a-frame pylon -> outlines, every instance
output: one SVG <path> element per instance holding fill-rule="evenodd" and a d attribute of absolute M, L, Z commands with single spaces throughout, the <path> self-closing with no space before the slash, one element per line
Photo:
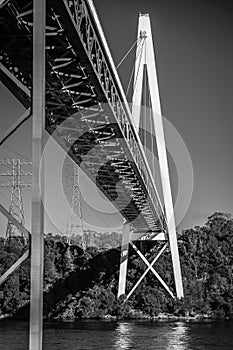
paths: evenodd
<path fill-rule="evenodd" d="M 183 297 L 183 289 L 180 263 L 177 240 L 175 219 L 173 205 L 167 156 L 164 132 L 163 126 L 162 115 L 158 82 L 156 69 L 156 65 L 152 35 L 149 14 L 139 14 L 138 35 L 139 43 L 137 47 L 135 67 L 134 89 L 132 103 L 132 114 L 137 128 L 139 129 L 140 114 L 140 108 L 142 100 L 143 76 L 146 68 L 147 72 L 148 82 L 148 88 L 150 92 L 151 104 L 158 155 L 162 189 L 164 200 L 165 213 L 167 220 L 169 242 L 171 253 L 176 290 L 177 297 L 179 298 Z M 140 46 L 141 41 L 146 41 Z"/>
<path fill-rule="evenodd" d="M 139 14 L 138 32 L 134 80 L 132 104 L 132 115 L 137 130 L 140 134 L 142 131 L 140 118 L 145 117 L 145 113 L 142 113 L 141 108 L 145 108 L 144 103 L 145 95 L 143 90 L 146 81 L 148 86 L 147 89 L 149 95 L 152 118 L 152 126 L 151 130 L 145 130 L 155 134 L 154 137 L 155 137 L 157 150 L 161 181 L 164 203 L 165 215 L 167 223 L 167 235 L 171 253 L 177 298 L 183 298 L 183 288 L 181 271 L 177 240 L 176 229 L 170 181 L 164 132 L 158 82 L 156 69 L 156 65 L 152 35 L 149 14 Z M 139 251 L 138 253 L 151 270 L 156 275 L 156 271 L 149 264 Z M 125 283 L 123 288 L 119 289 L 118 296 L 123 291 L 125 292 Z M 162 279 L 160 281 L 167 290 L 170 291 Z M 123 264 L 120 268 L 120 273 L 123 268 Z M 132 294 L 132 290 L 128 295 L 127 298 Z"/>

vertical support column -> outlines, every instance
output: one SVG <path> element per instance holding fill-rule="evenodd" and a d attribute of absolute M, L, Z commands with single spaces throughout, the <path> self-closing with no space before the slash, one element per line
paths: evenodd
<path fill-rule="evenodd" d="M 118 297 L 125 294 L 126 287 L 127 271 L 128 258 L 129 246 L 130 226 L 130 224 L 126 222 L 125 223 L 123 223 L 122 239 L 121 248 L 120 267 L 119 277 L 118 288 Z"/>
<path fill-rule="evenodd" d="M 40 170 L 43 147 L 43 132 L 45 124 L 45 26 L 46 4 L 46 0 L 33 0 L 34 15 L 33 38 L 33 96 L 32 105 L 33 115 L 32 138 L 32 162 L 33 166 L 32 177 L 32 220 L 31 229 L 32 233 L 31 246 L 31 278 L 30 323 L 30 329 L 29 350 L 42 350 L 43 315 L 43 289 L 44 245 L 44 227 L 43 192 L 43 173 L 41 177 L 42 187 L 40 189 Z"/>

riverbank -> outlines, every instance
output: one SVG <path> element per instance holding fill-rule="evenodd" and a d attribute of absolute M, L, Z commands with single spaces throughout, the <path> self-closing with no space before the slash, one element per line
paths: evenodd
<path fill-rule="evenodd" d="M 187 322 L 192 321 L 204 321 L 206 320 L 211 321 L 215 321 L 219 319 L 213 316 L 204 314 L 205 315 L 198 314 L 194 316 L 186 315 L 188 316 L 180 316 L 163 313 L 158 314 L 160 315 L 154 316 L 147 315 L 141 314 L 143 315 L 138 315 L 138 314 L 131 318 L 124 318 L 130 320 L 136 320 L 134 319 L 141 320 L 148 320 L 165 322 L 169 322 L 174 321 L 174 322 L 181 321 Z M 109 320 L 125 320 L 123 318 L 109 315 L 107 315 L 102 319 Z M 223 320 L 227 320 L 230 318 L 225 318 L 227 319 L 221 319 Z"/>
<path fill-rule="evenodd" d="M 63 318 L 59 317 L 53 318 L 45 318 L 46 321 L 50 321 L 55 320 L 68 322 L 66 321 L 76 321 L 85 320 L 83 321 L 92 320 L 107 320 L 111 321 L 128 320 L 126 321 L 135 320 L 148 320 L 166 322 L 170 322 L 175 321 L 173 322 L 182 321 L 186 322 L 193 321 L 204 321 L 206 320 L 211 321 L 215 321 L 220 319 L 218 318 L 207 315 L 200 315 L 200 314 L 193 316 L 178 316 L 160 313 L 158 316 L 140 315 L 135 315 L 133 318 L 125 317 L 126 318 L 109 315 L 105 315 L 104 317 L 100 318 Z M 0 320 L 14 319 L 14 315 L 7 314 L 5 315 L 0 315 Z M 224 318 L 226 319 L 221 319 L 224 320 L 229 320 L 229 318 Z M 22 320 L 23 322 L 26 320 Z"/>
<path fill-rule="evenodd" d="M 138 310 L 131 309 L 127 316 L 119 316 L 109 314 L 103 315 L 100 317 L 88 317 L 84 318 L 74 317 L 70 317 L 66 314 L 60 315 L 53 317 L 44 317 L 44 321 L 60 321 L 69 322 L 82 321 L 100 320 L 119 321 L 148 320 L 162 322 L 171 322 L 184 321 L 182 322 L 208 321 L 208 322 L 220 320 L 225 321 L 233 319 L 233 317 L 218 317 L 213 314 L 200 314 L 202 313 L 191 314 L 187 311 L 185 315 L 172 314 L 161 312 L 157 315 L 152 316 L 144 313 L 142 311 Z M 3 320 L 10 319 L 15 320 L 14 314 L 0 314 L 0 321 Z M 24 317 L 22 317 L 22 321 L 25 321 L 27 319 L 24 314 Z M 20 316 L 16 318 L 20 321 Z"/>
<path fill-rule="evenodd" d="M 112 318 L 125 320 L 132 319 L 177 320 L 233 319 L 233 276 L 232 272 L 233 258 L 233 220 L 227 215 L 215 212 L 204 226 L 186 230 L 178 236 L 178 240 L 185 298 L 181 300 L 174 299 L 162 288 L 160 283 L 152 273 L 148 273 L 129 299 L 125 300 L 124 296 L 117 298 L 118 290 L 120 250 L 116 248 L 104 251 L 89 246 L 85 251 L 75 245 L 69 246 L 63 237 L 45 236 L 44 289 L 44 304 L 43 311 L 46 319 L 71 320 Z M 30 261 L 28 260 L 1 286 L 2 290 L 0 297 L 0 313 L 10 315 L 14 314 L 14 318 L 27 320 L 29 316 L 30 282 Z M 145 271 L 145 263 L 131 250 L 129 256 L 127 274 L 127 291 L 130 291 Z M 4 273 L 22 254 L 22 247 L 17 246 L 17 241 L 13 241 L 7 251 L 4 245 L 4 240 L 0 241 L 0 274 Z M 172 264 L 168 258 L 169 250 L 160 257 L 156 264 L 156 271 L 164 280 L 175 295 L 175 289 Z M 145 242 L 144 250 L 149 262 L 162 247 L 159 242 L 152 246 Z"/>
<path fill-rule="evenodd" d="M 173 322 L 182 321 L 186 322 L 195 321 L 214 321 L 221 320 L 225 321 L 230 319 L 229 317 L 221 318 L 217 317 L 212 314 L 202 314 L 200 313 L 196 314 L 192 314 L 186 313 L 186 315 L 178 315 L 160 312 L 158 315 L 153 315 L 153 316 L 146 314 L 141 311 L 135 310 L 132 309 L 130 313 L 126 317 L 107 314 L 101 317 L 93 318 L 95 317 L 85 318 L 78 318 L 72 317 L 74 318 L 64 317 L 59 316 L 47 320 L 69 321 L 92 320 L 98 319 L 101 320 L 118 321 L 125 320 L 129 321 L 138 320 L 146 320 L 166 322 L 170 322 L 175 321 Z"/>

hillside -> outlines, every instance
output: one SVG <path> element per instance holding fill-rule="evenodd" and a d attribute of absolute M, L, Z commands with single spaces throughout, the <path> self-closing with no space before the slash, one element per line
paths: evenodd
<path fill-rule="evenodd" d="M 48 318 L 68 319 L 83 318 L 99 318 L 108 315 L 121 318 L 144 317 L 154 317 L 162 312 L 174 315 L 186 315 L 194 316 L 198 314 L 216 318 L 233 318 L 233 220 L 229 214 L 214 213 L 203 227 L 196 227 L 185 230 L 178 236 L 179 247 L 183 278 L 185 298 L 180 301 L 174 301 L 163 289 L 153 275 L 149 273 L 126 304 L 123 297 L 117 300 L 118 269 L 120 254 L 120 249 L 116 248 L 103 251 L 96 248 L 90 247 L 84 253 L 78 245 L 68 246 L 63 237 L 47 235 L 45 239 L 44 307 L 44 316 Z M 28 317 L 28 306 L 30 291 L 29 279 L 30 275 L 30 264 L 28 259 L 1 287 L 0 294 L 0 315 L 12 315 L 19 317 Z M 23 247 L 18 240 L 12 241 L 10 246 L 4 248 L 4 240 L 0 239 L 0 275 L 22 254 Z M 136 256 L 134 252 L 130 250 L 127 287 L 128 291 L 145 270 L 145 264 Z M 167 282 L 174 289 L 172 269 L 167 251 L 159 260 L 155 267 L 157 271 Z M 162 243 L 159 243 L 152 248 L 149 244 L 146 248 L 152 258 Z"/>

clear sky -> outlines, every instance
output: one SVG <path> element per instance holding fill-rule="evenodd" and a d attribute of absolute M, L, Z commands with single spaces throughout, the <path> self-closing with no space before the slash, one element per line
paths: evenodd
<path fill-rule="evenodd" d="M 233 58 L 233 6 L 230 1 L 223 0 L 219 1 L 198 0 L 194 1 L 150 0 L 94 0 L 96 7 L 115 62 L 118 63 L 136 39 L 138 12 L 149 13 L 153 32 L 163 114 L 174 126 L 182 137 L 191 156 L 194 173 L 194 189 L 191 203 L 183 222 L 179 225 L 179 229 L 185 228 L 204 223 L 209 215 L 215 211 L 221 211 L 233 213 L 233 188 L 232 184 L 233 172 L 232 154 L 233 146 L 232 130 L 233 124 L 233 100 L 232 96 L 233 86 L 233 70 L 232 66 Z M 31 124 L 29 120 L 1 149 L 1 158 L 22 156 L 31 159 L 30 132 Z M 0 126 L 3 132 L 24 110 L 17 101 L 0 85 Z M 119 72 L 124 87 L 126 87 L 135 56 L 131 55 L 121 66 Z M 24 194 L 26 216 L 28 222 L 30 192 L 27 190 Z M 0 188 L 1 197 L 6 206 L 9 205 L 9 191 Z M 65 220 L 56 222 L 57 229 L 65 229 Z M 172 181 L 174 197 L 176 192 L 176 177 L 175 172 Z M 116 214 L 110 221 L 120 225 L 121 220 Z M 1 233 L 4 233 L 5 222 L 1 221 Z M 52 225 L 47 221 L 47 230 L 52 229 Z M 107 222 L 109 216 L 105 216 L 103 220 Z M 0 172 L 6 170 L 1 167 Z"/>

